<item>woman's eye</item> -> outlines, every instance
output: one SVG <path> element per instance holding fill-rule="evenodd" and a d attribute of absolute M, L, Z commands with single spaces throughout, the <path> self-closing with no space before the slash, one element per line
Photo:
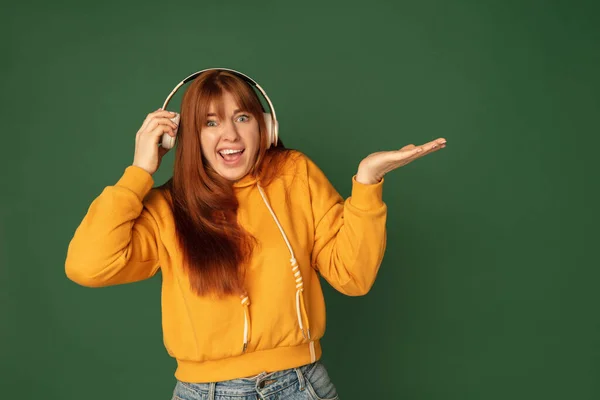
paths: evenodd
<path fill-rule="evenodd" d="M 207 120 L 206 126 L 210 127 L 214 127 L 218 125 L 217 124 L 216 121 L 209 120 L 208 122 Z"/>
<path fill-rule="evenodd" d="M 238 120 L 242 122 L 247 122 L 249 120 L 249 116 L 247 115 L 240 115 L 242 116 L 238 117 Z"/>

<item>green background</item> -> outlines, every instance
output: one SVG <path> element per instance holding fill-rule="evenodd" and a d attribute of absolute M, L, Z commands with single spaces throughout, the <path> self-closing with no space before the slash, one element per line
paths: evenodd
<path fill-rule="evenodd" d="M 83 288 L 65 278 L 64 263 L 68 243 L 90 204 L 106 185 L 113 185 L 133 159 L 135 133 L 147 114 L 161 106 L 169 91 L 188 74 L 208 67 L 229 67 L 255 78 L 274 101 L 285 145 L 305 152 L 322 168 L 344 197 L 349 196 L 351 179 L 361 159 L 371 153 L 446 137 L 448 147 L 387 175 L 383 196 L 389 208 L 388 248 L 378 279 L 369 295 L 351 299 L 325 286 L 328 320 L 323 359 L 342 399 L 600 399 L 600 330 L 597 247 L 598 183 L 600 32 L 599 7 L 591 1 L 375 1 L 356 3 L 340 1 L 112 2 L 14 2 L 3 6 L 1 55 L 2 170 L 0 250 L 0 397 L 26 399 L 169 399 L 173 390 L 175 363 L 164 350 L 160 322 L 160 276 L 135 284 L 99 289 Z M 173 160 L 170 153 L 156 176 L 157 185 L 169 178 Z"/>

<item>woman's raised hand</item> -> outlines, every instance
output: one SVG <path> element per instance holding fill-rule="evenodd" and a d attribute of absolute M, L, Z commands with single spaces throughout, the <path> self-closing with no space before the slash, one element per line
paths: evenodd
<path fill-rule="evenodd" d="M 162 139 L 163 134 L 168 134 L 175 137 L 177 128 L 176 124 L 169 119 L 177 115 L 175 113 L 159 109 L 149 114 L 148 114 L 142 125 L 136 134 L 135 151 L 133 165 L 142 168 L 152 175 L 156 172 L 160 165 L 162 158 L 169 150 L 158 146 Z"/>
<path fill-rule="evenodd" d="M 360 162 L 356 178 L 359 183 L 368 184 L 373 184 L 379 182 L 386 173 L 405 165 L 417 159 L 446 147 L 446 139 L 439 138 L 435 140 L 419 146 L 412 144 L 405 146 L 398 150 L 388 151 L 384 151 L 373 153 L 368 156 Z"/>

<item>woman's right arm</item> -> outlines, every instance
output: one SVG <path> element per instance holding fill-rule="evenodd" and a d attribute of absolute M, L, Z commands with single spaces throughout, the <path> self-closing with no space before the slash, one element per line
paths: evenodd
<path fill-rule="evenodd" d="M 146 171 L 135 166 L 129 166 L 115 185 L 106 187 L 92 203 L 69 244 L 65 265 L 66 276 L 73 281 L 84 286 L 99 287 L 134 282 L 152 277 L 158 271 L 158 228 L 154 219 L 143 204 L 143 200 L 152 188 L 153 178 Z"/>
<path fill-rule="evenodd" d="M 165 132 L 174 137 L 177 127 L 169 118 L 173 117 L 172 113 L 160 109 L 149 114 L 136 135 L 136 145 L 133 165 L 127 167 L 123 175 L 115 185 L 106 187 L 103 191 L 92 203 L 69 244 L 65 265 L 65 271 L 69 279 L 84 286 L 99 287 L 134 282 L 152 277 L 158 271 L 158 225 L 148 209 L 144 205 L 144 199 L 151 190 L 154 182 L 152 175 L 158 168 L 162 157 L 168 150 L 157 146 Z"/>

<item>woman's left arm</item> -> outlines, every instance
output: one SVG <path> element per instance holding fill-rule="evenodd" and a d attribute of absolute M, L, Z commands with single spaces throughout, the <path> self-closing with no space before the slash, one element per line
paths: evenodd
<path fill-rule="evenodd" d="M 352 296 L 365 295 L 371 288 L 377 275 L 386 247 L 386 226 L 387 208 L 382 199 L 382 188 L 385 174 L 430 153 L 445 147 L 446 139 L 438 139 L 420 146 L 408 145 L 399 150 L 373 153 L 360 162 L 357 174 L 352 178 L 352 195 L 344 201 L 316 165 L 309 161 L 309 186 L 315 226 L 315 237 L 312 255 L 312 264 L 329 283 L 339 292 Z"/>

